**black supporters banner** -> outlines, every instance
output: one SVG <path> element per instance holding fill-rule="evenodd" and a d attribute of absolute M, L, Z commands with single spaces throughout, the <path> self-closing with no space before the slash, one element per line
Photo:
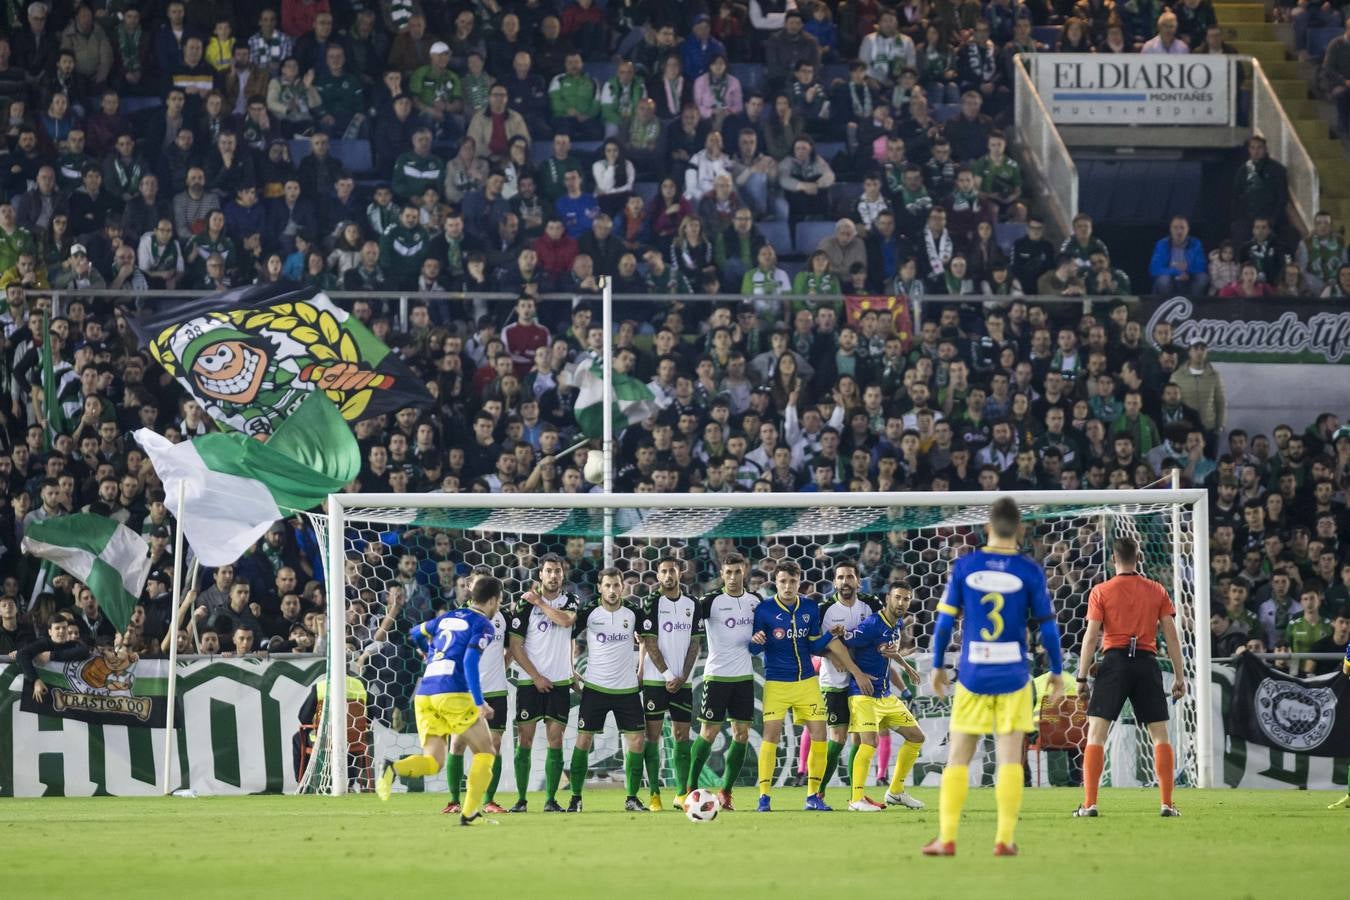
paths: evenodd
<path fill-rule="evenodd" d="M 1350 701 L 1345 700 L 1349 680 L 1341 673 L 1305 678 L 1295 677 L 1276 669 L 1250 654 L 1239 656 L 1233 696 L 1226 725 L 1229 734 L 1254 743 L 1291 752 L 1320 756 L 1350 756 Z"/>

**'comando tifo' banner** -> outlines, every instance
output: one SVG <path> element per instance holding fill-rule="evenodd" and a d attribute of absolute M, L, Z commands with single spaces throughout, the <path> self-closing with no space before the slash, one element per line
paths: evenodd
<path fill-rule="evenodd" d="M 1151 298 L 1142 301 L 1141 316 L 1146 321 L 1144 335 L 1151 336 L 1156 325 L 1165 321 L 1173 327 L 1173 343 L 1183 347 L 1198 336 L 1206 341 L 1212 359 L 1237 362 L 1324 363 L 1350 362 L 1350 310 L 1336 305 L 1337 301 L 1306 300 L 1295 298 L 1266 298 L 1262 299 L 1216 298 L 1194 299 L 1179 296 L 1165 299 Z"/>

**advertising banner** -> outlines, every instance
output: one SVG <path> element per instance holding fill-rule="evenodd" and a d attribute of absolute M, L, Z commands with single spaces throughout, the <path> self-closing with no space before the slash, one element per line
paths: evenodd
<path fill-rule="evenodd" d="M 1227 126 L 1233 123 L 1235 85 L 1231 76 L 1231 57 L 1206 55 L 1056 53 L 1032 55 L 1034 85 L 1052 120 L 1058 125 L 1146 125 Z"/>

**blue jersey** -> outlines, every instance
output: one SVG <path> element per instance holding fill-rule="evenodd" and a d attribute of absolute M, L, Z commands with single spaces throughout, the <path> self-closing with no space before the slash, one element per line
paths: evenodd
<path fill-rule="evenodd" d="M 939 621 L 934 643 L 934 665 L 940 665 L 957 614 L 963 617 L 962 636 L 958 680 L 969 691 L 980 694 L 1002 694 L 1020 690 L 1030 679 L 1027 640 L 1029 624 L 1041 622 L 1043 638 L 1048 636 L 1047 623 L 1055 641 L 1045 640 L 1055 673 L 1059 671 L 1059 638 L 1043 570 L 1038 563 L 1016 552 L 983 548 L 962 557 L 952 565 L 946 591 L 938 607 Z"/>
<path fill-rule="evenodd" d="M 433 695 L 449 693 L 469 693 L 478 706 L 483 703 L 479 673 L 479 658 L 492 642 L 495 629 L 488 618 L 470 606 L 446 612 L 416 627 L 411 634 L 412 640 L 428 654 L 425 671 L 416 691 L 417 695 Z"/>
<path fill-rule="evenodd" d="M 881 654 L 882 646 L 899 643 L 904 628 L 903 617 L 894 623 L 888 622 L 883 612 L 878 611 L 864 619 L 852 633 L 845 637 L 844 643 L 852 652 L 853 659 L 860 670 L 871 679 L 873 687 L 873 696 L 878 697 L 888 696 L 892 691 L 889 675 L 890 660 Z M 856 679 L 850 678 L 848 695 L 861 695 Z"/>
<path fill-rule="evenodd" d="M 762 645 L 754 643 L 750 645 L 751 652 L 764 654 L 765 681 L 794 682 L 814 677 L 816 673 L 811 661 L 811 655 L 821 655 L 832 639 L 828 634 L 822 635 L 820 606 L 817 601 L 799 596 L 795 605 L 788 607 L 776 598 L 761 603 L 755 607 L 753 631 L 765 633 L 766 643 Z"/>

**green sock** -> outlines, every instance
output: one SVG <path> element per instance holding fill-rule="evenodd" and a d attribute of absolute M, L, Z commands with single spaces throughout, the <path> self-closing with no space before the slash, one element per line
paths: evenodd
<path fill-rule="evenodd" d="M 643 752 L 649 788 L 654 793 L 658 793 L 661 787 L 660 770 L 660 751 L 659 742 L 649 740 L 646 744 Z"/>
<path fill-rule="evenodd" d="M 589 757 L 589 751 L 574 746 L 572 754 L 569 775 L 572 796 L 581 797 L 588 769 Z"/>
<path fill-rule="evenodd" d="M 532 749 L 527 746 L 517 746 L 514 758 L 514 772 L 517 784 L 517 798 L 519 802 L 525 802 L 530 778 Z"/>
<path fill-rule="evenodd" d="M 546 751 L 545 770 L 545 779 L 546 799 L 556 802 L 556 795 L 561 779 L 564 766 L 562 748 L 550 748 Z"/>
<path fill-rule="evenodd" d="M 493 761 L 491 778 L 485 794 L 485 802 L 493 802 L 495 799 L 495 792 L 498 786 L 501 777 L 503 764 L 501 754 L 496 754 Z"/>
<path fill-rule="evenodd" d="M 850 742 L 849 747 L 847 761 L 847 771 L 849 774 L 850 787 L 852 787 L 852 779 L 851 775 L 853 768 L 853 762 L 858 752 L 859 744 Z"/>
<path fill-rule="evenodd" d="M 827 744 L 826 765 L 820 787 L 822 793 L 837 770 L 839 758 L 845 744 L 828 739 Z"/>
<path fill-rule="evenodd" d="M 452 752 L 447 760 L 447 779 L 449 787 L 450 801 L 458 803 L 461 798 L 461 783 L 463 778 L 464 768 L 463 756 Z"/>
<path fill-rule="evenodd" d="M 733 741 L 727 753 L 726 760 L 726 765 L 723 778 L 723 789 L 729 791 L 733 789 L 741 771 L 748 747 L 748 743 Z"/>
<path fill-rule="evenodd" d="M 704 739 L 699 735 L 692 742 L 689 767 L 686 779 L 681 788 L 683 793 L 687 793 L 697 787 L 702 770 L 711 753 L 712 744 Z"/>
<path fill-rule="evenodd" d="M 674 765 L 676 776 L 676 786 L 682 786 L 687 783 L 691 764 L 692 741 L 688 740 L 676 741 L 674 759 Z"/>
<path fill-rule="evenodd" d="M 645 754 L 625 750 L 624 759 L 624 768 L 626 795 L 631 798 L 636 796 L 642 782 Z"/>

